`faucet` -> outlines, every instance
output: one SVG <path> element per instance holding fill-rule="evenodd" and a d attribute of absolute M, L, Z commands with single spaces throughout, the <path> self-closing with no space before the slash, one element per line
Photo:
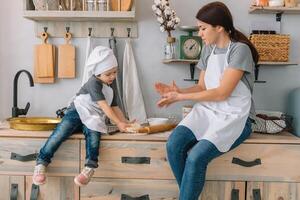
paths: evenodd
<path fill-rule="evenodd" d="M 33 79 L 31 73 L 26 70 L 21 70 L 17 72 L 14 78 L 13 89 L 13 102 L 12 113 L 12 117 L 18 117 L 20 115 L 26 115 L 30 106 L 30 103 L 28 102 L 25 108 L 26 109 L 22 109 L 18 108 L 17 103 L 17 93 L 18 79 L 20 75 L 22 72 L 26 73 L 29 79 L 30 85 L 30 87 L 33 87 L 34 85 Z"/>

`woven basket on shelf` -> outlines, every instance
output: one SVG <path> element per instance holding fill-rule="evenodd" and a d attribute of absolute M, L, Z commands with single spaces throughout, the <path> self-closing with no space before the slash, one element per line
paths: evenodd
<path fill-rule="evenodd" d="M 259 61 L 263 61 L 282 62 L 288 62 L 289 58 L 290 37 L 289 35 L 269 34 L 252 34 L 250 37 L 250 41 L 253 43 L 256 48 L 258 52 L 260 57 Z"/>

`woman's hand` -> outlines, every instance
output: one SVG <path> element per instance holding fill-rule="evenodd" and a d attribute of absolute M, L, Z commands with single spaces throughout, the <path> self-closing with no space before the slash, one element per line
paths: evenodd
<path fill-rule="evenodd" d="M 172 91 L 174 92 L 169 92 L 162 95 L 162 97 L 157 103 L 157 104 L 159 107 L 163 107 L 166 106 L 166 107 L 173 103 L 174 103 L 180 100 L 180 96 L 181 94 L 177 92 Z"/>
<path fill-rule="evenodd" d="M 165 94 L 169 92 L 179 92 L 179 89 L 174 80 L 172 83 L 172 85 L 168 85 L 160 82 L 155 83 L 155 88 L 157 92 L 161 95 Z"/>

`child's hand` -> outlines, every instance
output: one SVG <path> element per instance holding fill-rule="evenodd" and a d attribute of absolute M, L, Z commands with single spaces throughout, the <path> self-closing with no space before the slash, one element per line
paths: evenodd
<path fill-rule="evenodd" d="M 131 126 L 130 124 L 123 122 L 121 122 L 117 124 L 117 126 L 121 132 L 126 132 L 126 129 Z"/>

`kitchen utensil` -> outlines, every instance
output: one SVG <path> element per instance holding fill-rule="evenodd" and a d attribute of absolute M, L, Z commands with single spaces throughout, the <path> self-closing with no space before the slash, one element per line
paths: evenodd
<path fill-rule="evenodd" d="M 47 43 L 48 35 L 45 31 L 40 36 L 43 42 L 42 44 L 38 45 L 35 46 L 34 51 L 34 81 L 37 83 L 53 83 L 54 81 L 54 74 L 55 54 L 55 47 L 52 45 Z"/>
<path fill-rule="evenodd" d="M 137 133 L 145 133 L 150 134 L 154 133 L 163 132 L 171 130 L 176 127 L 176 124 L 161 124 L 159 125 L 147 126 L 139 128 L 137 131 Z"/>
<path fill-rule="evenodd" d="M 37 131 L 44 131 L 53 130 L 56 126 L 62 120 L 59 118 L 39 117 L 19 117 L 15 118 L 10 118 L 6 120 L 9 122 L 10 128 L 18 130 Z"/>
<path fill-rule="evenodd" d="M 297 3 L 296 0 L 285 0 L 285 7 L 296 7 Z"/>
<path fill-rule="evenodd" d="M 149 126 L 159 125 L 166 124 L 170 121 L 169 120 L 168 118 L 149 118 L 147 119 L 149 124 L 151 125 Z"/>
<path fill-rule="evenodd" d="M 110 10 L 113 11 L 130 11 L 133 3 L 133 0 L 110 0 Z"/>
<path fill-rule="evenodd" d="M 256 0 L 256 6 L 268 6 L 268 4 L 269 0 Z"/>
<path fill-rule="evenodd" d="M 269 2 L 269 6 L 272 7 L 280 7 L 284 6 L 284 0 L 270 0 Z"/>
<path fill-rule="evenodd" d="M 75 47 L 69 43 L 72 37 L 71 33 L 67 32 L 64 37 L 66 42 L 65 44 L 61 45 L 59 45 L 58 50 L 58 78 L 75 78 Z"/>

